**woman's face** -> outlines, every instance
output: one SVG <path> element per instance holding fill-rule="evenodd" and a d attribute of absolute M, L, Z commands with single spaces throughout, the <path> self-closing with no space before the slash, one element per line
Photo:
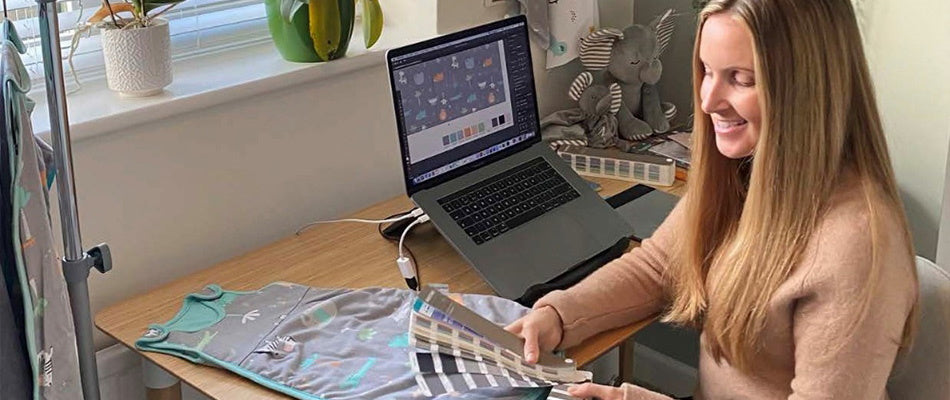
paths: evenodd
<path fill-rule="evenodd" d="M 705 73 L 700 90 L 701 108 L 711 119 L 714 128 L 717 148 L 724 156 L 735 159 L 745 157 L 752 154 L 758 139 L 761 120 L 761 115 L 756 88 L 756 77 L 754 71 L 753 41 L 750 33 L 744 24 L 725 12 L 709 16 L 702 28 L 700 47 L 700 57 Z"/>

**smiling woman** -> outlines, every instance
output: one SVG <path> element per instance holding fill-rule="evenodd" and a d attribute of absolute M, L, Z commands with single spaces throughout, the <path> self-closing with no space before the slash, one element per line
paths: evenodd
<path fill-rule="evenodd" d="M 700 58 L 704 71 L 700 88 L 701 108 L 712 120 L 718 150 L 727 157 L 735 159 L 751 155 L 759 135 L 758 131 L 761 124 L 761 111 L 755 81 L 753 43 L 750 31 L 737 19 L 725 14 L 718 14 L 709 17 L 703 27 L 700 49 Z"/>
<path fill-rule="evenodd" d="M 905 351 L 916 328 L 917 282 L 913 249 L 892 168 L 853 10 L 848 0 L 711 0 L 701 12 L 693 56 L 694 120 L 692 163 L 686 195 L 650 239 L 566 291 L 555 291 L 535 302 L 534 311 L 511 327 L 525 336 L 525 352 L 532 355 L 556 345 L 567 349 L 595 333 L 660 314 L 665 322 L 701 328 L 698 397 L 708 400 L 738 398 L 775 399 L 827 398 L 846 399 L 886 398 L 885 386 L 897 353 Z M 620 388 L 583 384 L 570 392 L 577 397 L 669 399 L 627 383 Z"/>

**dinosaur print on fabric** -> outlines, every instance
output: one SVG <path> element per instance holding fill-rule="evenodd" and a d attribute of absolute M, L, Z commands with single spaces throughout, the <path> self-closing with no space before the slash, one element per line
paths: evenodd
<path fill-rule="evenodd" d="M 314 353 L 306 358 L 301 362 L 300 367 L 301 370 L 306 369 L 312 366 L 316 361 L 319 357 L 319 354 Z"/>
<path fill-rule="evenodd" d="M 205 331 L 201 340 L 196 344 L 195 349 L 199 351 L 204 349 L 214 338 L 219 333 L 216 331 L 212 333 L 208 331 Z"/>
<path fill-rule="evenodd" d="M 388 346 L 391 348 L 405 348 L 409 346 L 409 336 L 408 332 L 407 332 L 394 337 L 389 341 Z"/>
<path fill-rule="evenodd" d="M 357 336 L 358 340 L 363 341 L 370 341 L 376 334 L 377 333 L 375 329 L 369 328 L 365 328 L 360 330 Z"/>
<path fill-rule="evenodd" d="M 377 358 L 369 358 L 359 370 L 353 374 L 347 377 L 345 381 L 341 385 L 342 388 L 349 389 L 356 388 L 362 380 L 377 361 Z"/>

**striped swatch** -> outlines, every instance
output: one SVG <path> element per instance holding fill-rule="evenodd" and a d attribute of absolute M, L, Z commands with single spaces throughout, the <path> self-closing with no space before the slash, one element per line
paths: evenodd
<path fill-rule="evenodd" d="M 422 300 L 417 300 L 410 318 L 409 345 L 415 350 L 410 355 L 409 363 L 416 374 L 416 381 L 421 392 L 427 396 L 453 395 L 491 388 L 514 390 L 526 390 L 533 394 L 530 390 L 539 390 L 539 399 L 577 400 L 567 393 L 565 382 L 590 381 L 591 375 L 587 372 L 569 368 L 544 367 L 525 363 L 520 355 L 492 343 L 479 334 L 426 303 L 418 304 Z"/>

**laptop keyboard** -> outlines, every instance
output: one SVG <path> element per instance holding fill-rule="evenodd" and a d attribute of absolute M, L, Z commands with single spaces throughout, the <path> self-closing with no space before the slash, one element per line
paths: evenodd
<path fill-rule="evenodd" d="M 525 223 L 580 196 L 576 190 L 542 158 L 539 157 L 437 200 L 442 208 L 455 220 L 477 245 L 487 242 L 507 231 Z"/>

